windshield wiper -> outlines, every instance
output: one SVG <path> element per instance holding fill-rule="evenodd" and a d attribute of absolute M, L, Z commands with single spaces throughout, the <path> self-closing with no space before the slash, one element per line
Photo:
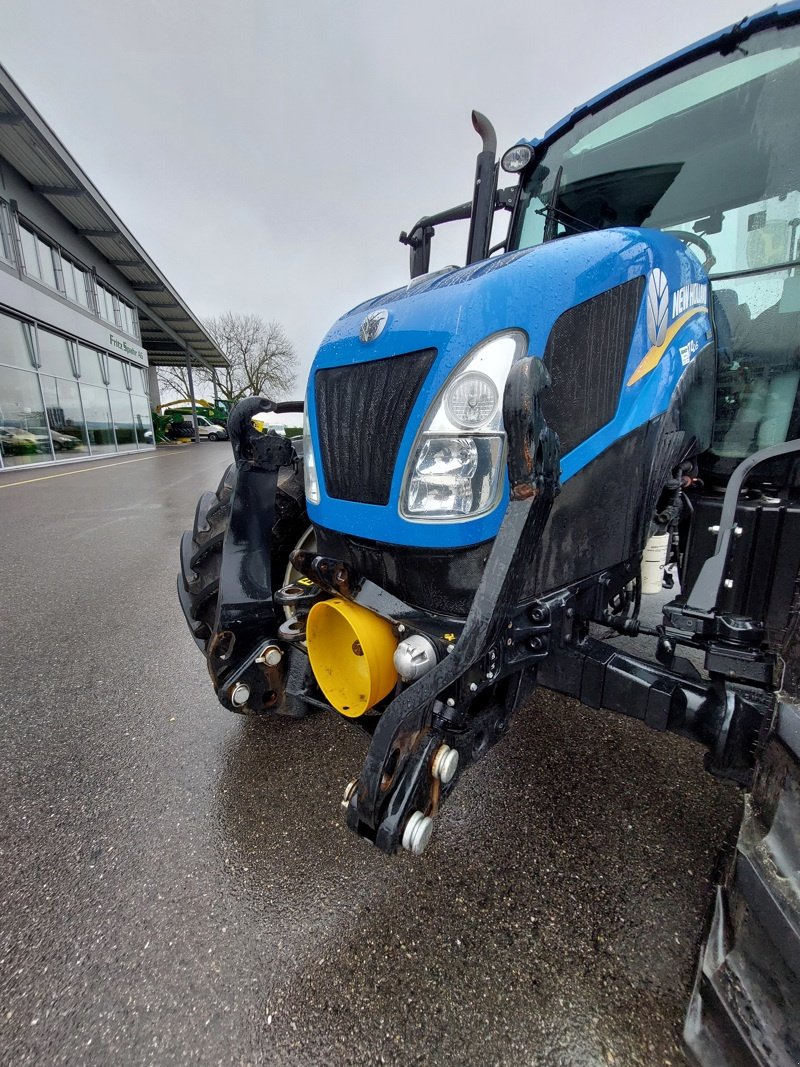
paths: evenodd
<path fill-rule="evenodd" d="M 558 215 L 557 202 L 560 191 L 563 173 L 563 165 L 559 166 L 555 177 L 549 203 L 546 209 L 541 209 L 539 213 L 545 214 L 546 220 L 543 235 L 543 243 L 547 242 L 555 238 L 558 219 Z"/>

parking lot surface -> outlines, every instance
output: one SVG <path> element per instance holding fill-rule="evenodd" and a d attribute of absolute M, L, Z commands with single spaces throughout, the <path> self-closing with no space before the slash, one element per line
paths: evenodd
<path fill-rule="evenodd" d="M 300 722 L 245 720 L 222 711 L 182 617 L 174 590 L 178 542 L 201 491 L 215 485 L 231 454 L 227 444 L 203 443 L 95 465 L 18 471 L 0 477 L 3 553 L 3 640 L 0 649 L 3 802 L 0 811 L 0 1061 L 9 1064 L 540 1064 L 544 1065 L 681 1064 L 680 1029 L 709 888 L 720 849 L 739 813 L 740 795 L 706 776 L 699 747 L 541 690 L 523 710 L 507 738 L 466 774 L 439 820 L 425 856 L 383 856 L 344 828 L 338 804 L 346 782 L 357 774 L 367 746 L 357 731 L 331 713 Z"/>

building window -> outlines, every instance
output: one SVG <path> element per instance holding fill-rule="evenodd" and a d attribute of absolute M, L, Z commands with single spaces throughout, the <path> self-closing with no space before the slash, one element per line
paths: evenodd
<path fill-rule="evenodd" d="M 154 439 L 152 428 L 149 401 L 147 397 L 143 395 L 132 394 L 131 398 L 132 402 L 137 443 L 141 447 L 153 445 Z"/>
<path fill-rule="evenodd" d="M 75 270 L 73 263 L 69 260 L 62 256 L 62 276 L 65 296 L 73 302 L 78 302 L 78 298 L 76 285 Z"/>
<path fill-rule="evenodd" d="M 109 323 L 138 339 L 138 315 L 131 305 L 127 304 L 121 296 L 104 283 L 95 278 L 95 287 L 97 307 L 99 316 Z"/>
<path fill-rule="evenodd" d="M 154 441 L 144 368 L 131 364 L 43 328 L 0 313 L 0 468 L 65 460 L 85 456 L 152 448 Z"/>
<path fill-rule="evenodd" d="M 86 309 L 94 312 L 107 323 L 127 333 L 138 340 L 140 336 L 137 311 L 109 286 L 102 282 L 27 225 L 19 223 L 19 238 L 23 270 L 27 275 L 40 281 Z M 4 201 L 0 201 L 0 258 L 14 263 L 11 217 Z"/>
<path fill-rule="evenodd" d="M 0 453 L 5 467 L 52 460 L 53 456 L 38 376 L 34 371 L 0 367 Z"/>
<path fill-rule="evenodd" d="M 90 293 L 91 278 L 89 272 L 81 268 L 77 264 L 73 263 L 73 267 L 75 278 L 77 301 L 80 305 L 88 310 L 91 310 Z"/>
<path fill-rule="evenodd" d="M 105 388 L 87 385 L 81 382 L 80 387 L 80 393 L 83 404 L 90 446 L 93 454 L 116 451 L 116 444 L 108 397 L 108 392 Z"/>
<path fill-rule="evenodd" d="M 107 320 L 108 314 L 105 301 L 105 291 L 101 285 L 95 280 L 94 289 L 95 305 L 97 310 L 97 314 L 102 318 Z"/>
<path fill-rule="evenodd" d="M 0 258 L 12 264 L 15 263 L 13 234 L 8 206 L 4 201 L 0 201 Z"/>
<path fill-rule="evenodd" d="M 38 338 L 40 366 L 43 373 L 51 374 L 66 378 L 75 378 L 75 368 L 69 343 L 65 338 L 40 328 L 37 332 Z"/>
<path fill-rule="evenodd" d="M 56 257 L 59 257 L 58 268 L 60 274 L 60 256 L 55 248 L 27 226 L 20 224 L 20 235 L 23 257 L 23 264 L 25 272 L 29 277 L 35 278 L 57 291 L 61 291 L 57 276 L 57 270 Z"/>
<path fill-rule="evenodd" d="M 0 315 L 0 363 L 28 370 L 35 368 L 36 364 L 32 333 L 32 329 L 29 324 L 5 315 Z M 2 404 L 2 396 L 0 392 L 0 404 Z"/>
<path fill-rule="evenodd" d="M 138 315 L 134 308 L 120 298 L 119 304 L 121 315 L 121 328 L 130 335 L 138 339 L 139 335 L 138 330 Z"/>
<path fill-rule="evenodd" d="M 36 238 L 35 234 L 23 225 L 19 226 L 22 250 L 23 262 L 23 269 L 28 276 L 41 280 L 41 269 L 39 265 L 38 258 Z"/>
<path fill-rule="evenodd" d="M 110 324 L 117 325 L 114 307 L 115 298 L 113 293 L 104 285 L 96 279 L 95 283 L 98 311 L 99 316 Z"/>
<path fill-rule="evenodd" d="M 89 452 L 88 438 L 78 384 L 74 381 L 42 375 L 41 382 L 45 407 L 50 429 L 56 460 L 70 459 Z"/>
<path fill-rule="evenodd" d="M 81 381 L 91 384 L 100 385 L 105 385 L 105 380 L 101 371 L 100 354 L 95 350 L 79 344 L 80 371 Z"/>
<path fill-rule="evenodd" d="M 127 389 L 127 384 L 124 373 L 122 362 L 112 356 L 108 358 L 108 383 L 112 388 L 121 389 Z"/>
<path fill-rule="evenodd" d="M 134 425 L 130 394 L 121 392 L 111 389 L 109 392 L 118 448 L 136 447 L 136 437 Z"/>
<path fill-rule="evenodd" d="M 36 240 L 40 271 L 40 278 L 45 284 L 54 289 L 59 288 L 57 283 L 54 260 L 55 251 L 48 243 L 44 241 L 37 235 Z"/>

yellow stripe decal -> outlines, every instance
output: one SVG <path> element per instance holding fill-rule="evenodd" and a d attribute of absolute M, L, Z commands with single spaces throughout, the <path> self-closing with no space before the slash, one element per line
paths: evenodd
<path fill-rule="evenodd" d="M 683 325 L 697 315 L 708 311 L 707 306 L 700 306 L 691 309 L 675 320 L 669 328 L 661 345 L 652 347 L 638 365 L 626 384 L 630 387 L 653 370 L 660 362 L 669 346 Z"/>

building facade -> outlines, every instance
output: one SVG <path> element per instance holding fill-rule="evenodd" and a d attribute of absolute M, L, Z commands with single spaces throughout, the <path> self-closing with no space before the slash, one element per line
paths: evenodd
<path fill-rule="evenodd" d="M 0 69 L 0 470 L 24 465 L 73 461 L 155 447 L 150 411 L 155 367 L 160 364 L 219 366 L 225 360 L 203 328 L 4 70 Z"/>

